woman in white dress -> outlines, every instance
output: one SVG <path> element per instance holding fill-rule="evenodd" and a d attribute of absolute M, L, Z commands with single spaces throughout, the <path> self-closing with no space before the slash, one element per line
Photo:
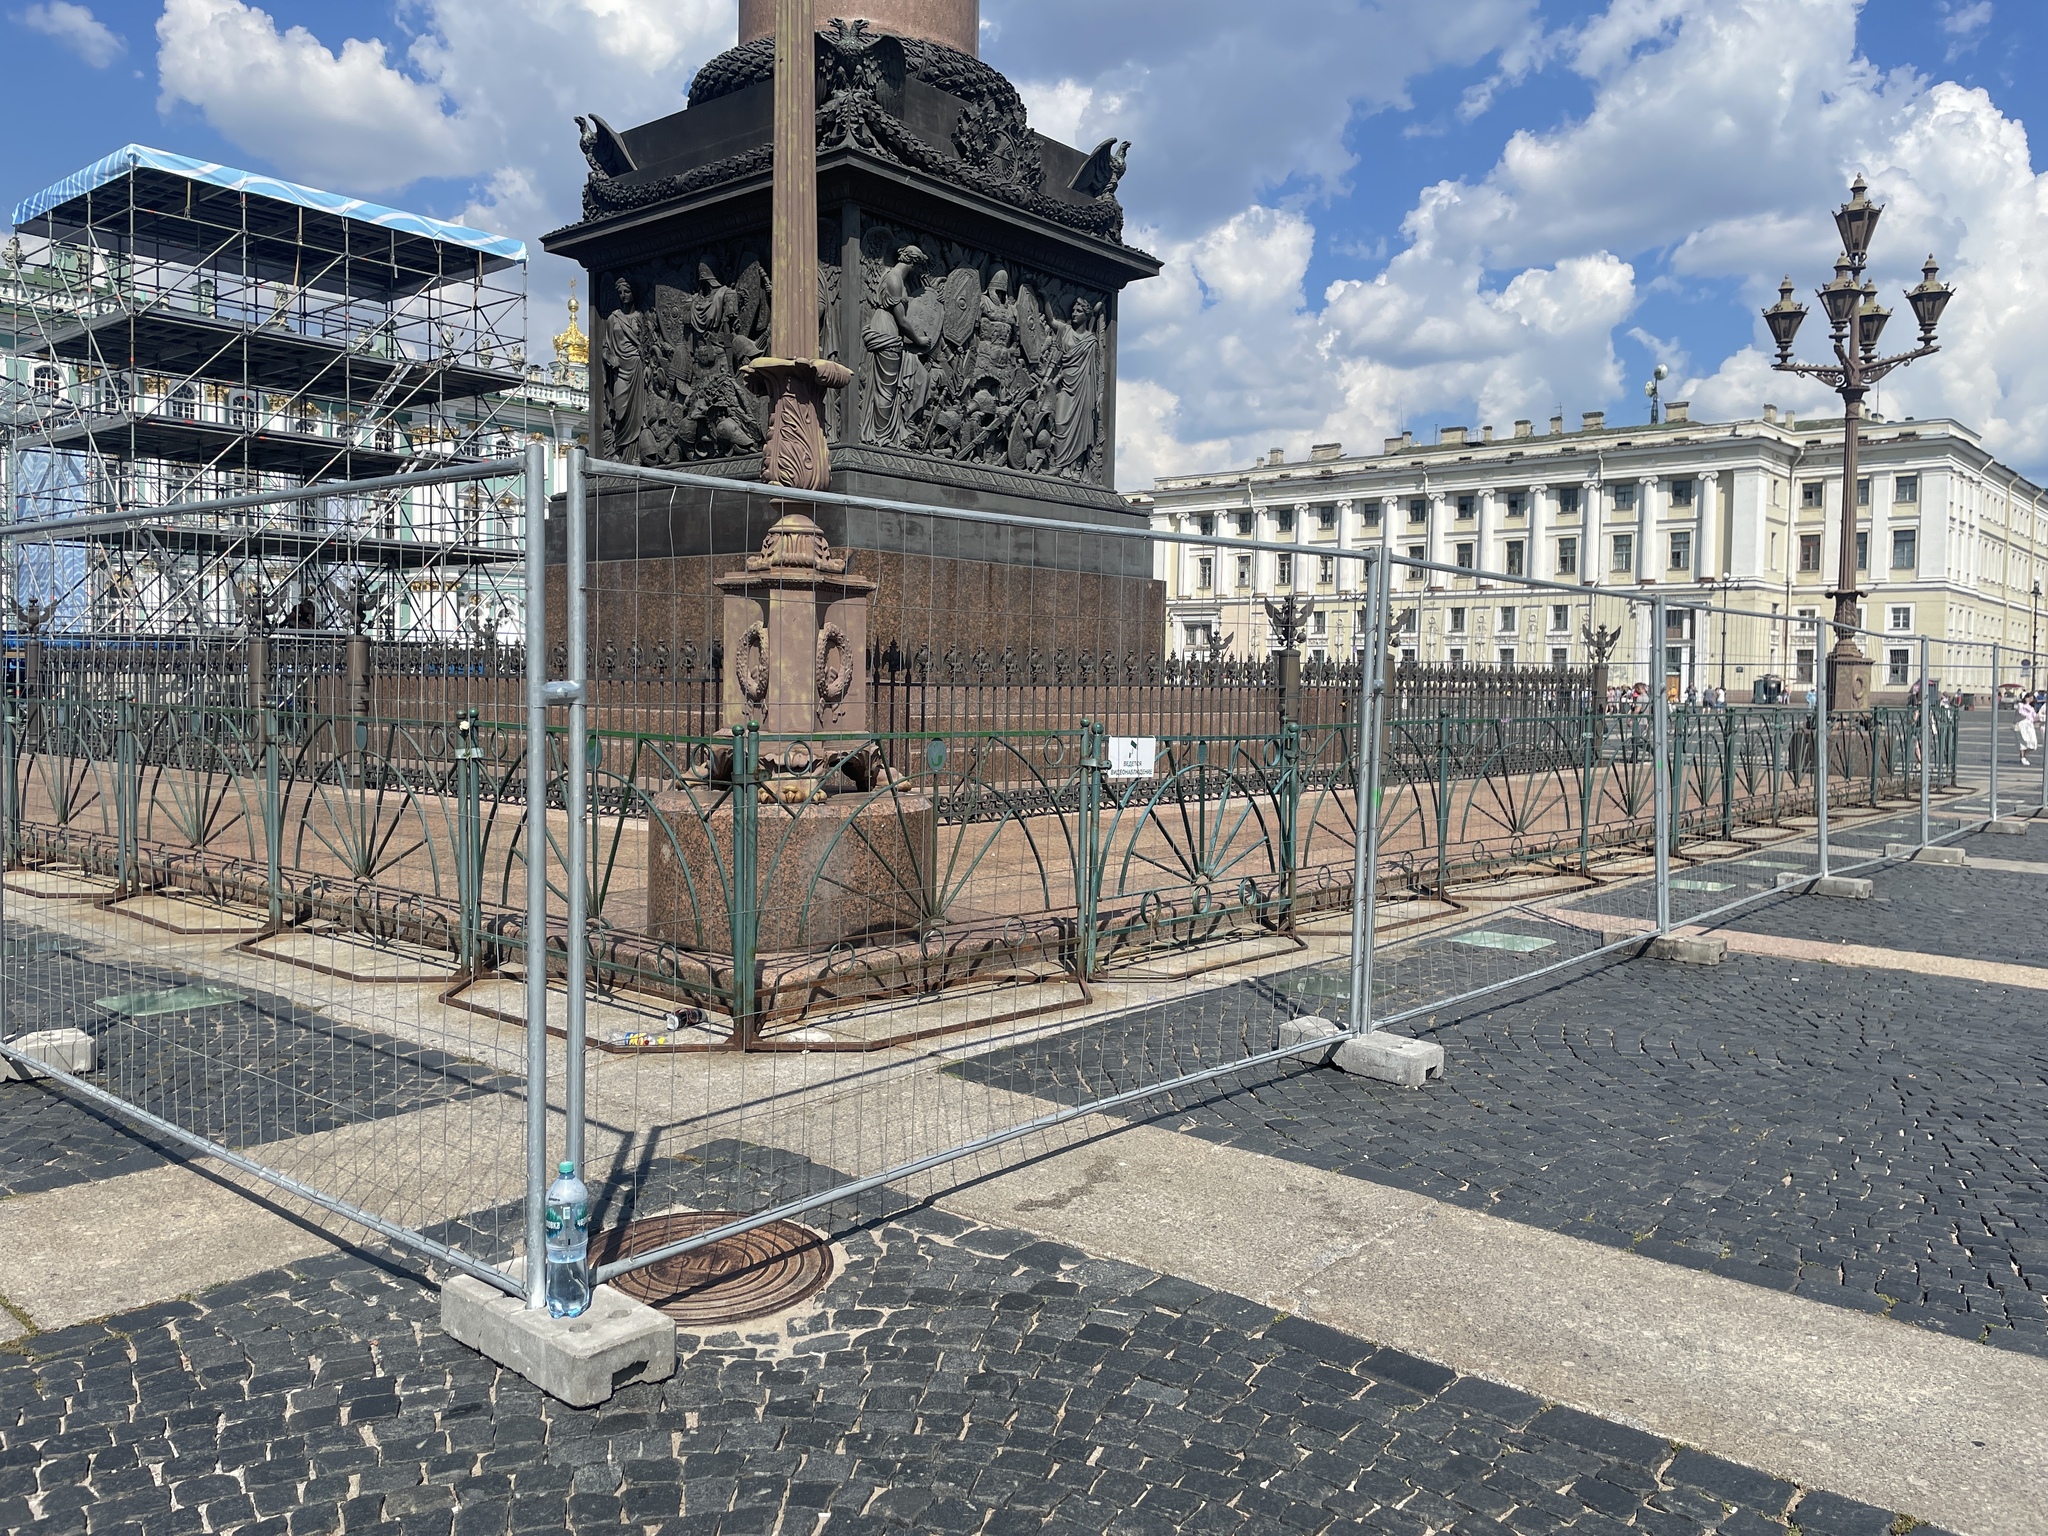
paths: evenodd
<path fill-rule="evenodd" d="M 2027 697 L 2023 696 L 2015 703 L 2016 719 L 2014 728 L 2020 742 L 2020 760 L 2022 766 L 2031 766 L 2030 757 L 2040 746 L 2040 713 Z"/>

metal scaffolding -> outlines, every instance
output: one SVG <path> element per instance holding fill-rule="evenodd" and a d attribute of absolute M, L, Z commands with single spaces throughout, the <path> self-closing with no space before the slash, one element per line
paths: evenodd
<path fill-rule="evenodd" d="M 520 507 L 509 483 L 447 484 L 379 491 L 350 484 L 509 455 L 553 410 L 526 390 L 526 247 L 511 239 L 132 144 L 18 204 L 0 263 L 1 414 L 7 516 L 20 532 L 4 580 L 9 628 L 53 635 L 163 637 L 265 630 L 374 632 L 388 638 L 483 636 L 519 611 Z M 173 519 L 134 518 L 136 511 L 303 487 L 304 499 Z"/>

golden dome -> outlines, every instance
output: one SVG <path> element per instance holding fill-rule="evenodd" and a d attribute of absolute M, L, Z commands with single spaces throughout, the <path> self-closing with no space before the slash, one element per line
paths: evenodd
<path fill-rule="evenodd" d="M 553 338 L 554 355 L 558 363 L 576 366 L 587 366 L 589 357 L 589 342 L 579 322 L 579 302 L 575 295 L 575 280 L 571 279 L 570 296 L 568 301 L 569 325 Z"/>

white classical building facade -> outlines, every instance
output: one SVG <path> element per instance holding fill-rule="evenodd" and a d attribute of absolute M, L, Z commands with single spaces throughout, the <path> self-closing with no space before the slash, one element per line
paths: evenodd
<path fill-rule="evenodd" d="M 1553 416 L 1546 434 L 1517 421 L 1510 436 L 1443 428 L 1432 445 L 1405 433 L 1372 456 L 1348 456 L 1331 443 L 1292 463 L 1278 449 L 1250 470 L 1166 477 L 1133 502 L 1149 510 L 1155 530 L 1284 543 L 1285 551 L 1158 543 L 1155 573 L 1167 588 L 1168 650 L 1263 656 L 1273 643 L 1265 602 L 1292 593 L 1312 605 L 1306 649 L 1313 655 L 1350 656 L 1356 644 L 1362 562 L 1337 555 L 1378 545 L 1452 571 L 1403 570 L 1393 600 L 1431 615 L 1403 631 L 1404 654 L 1423 663 L 1574 665 L 1587 661 L 1581 616 L 1555 594 L 1504 605 L 1501 576 L 1528 576 L 1601 592 L 1716 601 L 1739 611 L 1732 624 L 1672 621 L 1665 669 L 1684 686 L 1720 681 L 1734 693 L 1762 673 L 1810 681 L 1816 644 L 1814 618 L 1829 616 L 1840 542 L 1841 418 L 1795 418 L 1767 405 L 1756 419 L 1714 424 L 1692 421 L 1683 401 L 1659 424 L 1615 427 L 1589 412 L 1574 432 Z M 2028 677 L 2041 642 L 2048 527 L 2042 489 L 1988 455 L 1974 431 L 1953 419 L 1889 421 L 1866 416 L 1860 449 L 1857 545 L 1865 624 L 1884 631 L 2004 644 L 2008 680 Z M 1878 690 L 1903 688 L 1919 662 L 1913 645 L 1874 640 Z M 1647 637 L 1625 644 L 1617 660 L 1647 661 Z M 1454 606 L 1457 592 L 1491 590 L 1488 602 Z"/>

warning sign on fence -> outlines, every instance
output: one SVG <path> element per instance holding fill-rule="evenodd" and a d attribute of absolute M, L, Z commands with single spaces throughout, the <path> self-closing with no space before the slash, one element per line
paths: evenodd
<path fill-rule="evenodd" d="M 1110 737 L 1109 742 L 1109 778 L 1123 780 L 1152 778 L 1158 752 L 1158 738 L 1146 737 Z"/>

